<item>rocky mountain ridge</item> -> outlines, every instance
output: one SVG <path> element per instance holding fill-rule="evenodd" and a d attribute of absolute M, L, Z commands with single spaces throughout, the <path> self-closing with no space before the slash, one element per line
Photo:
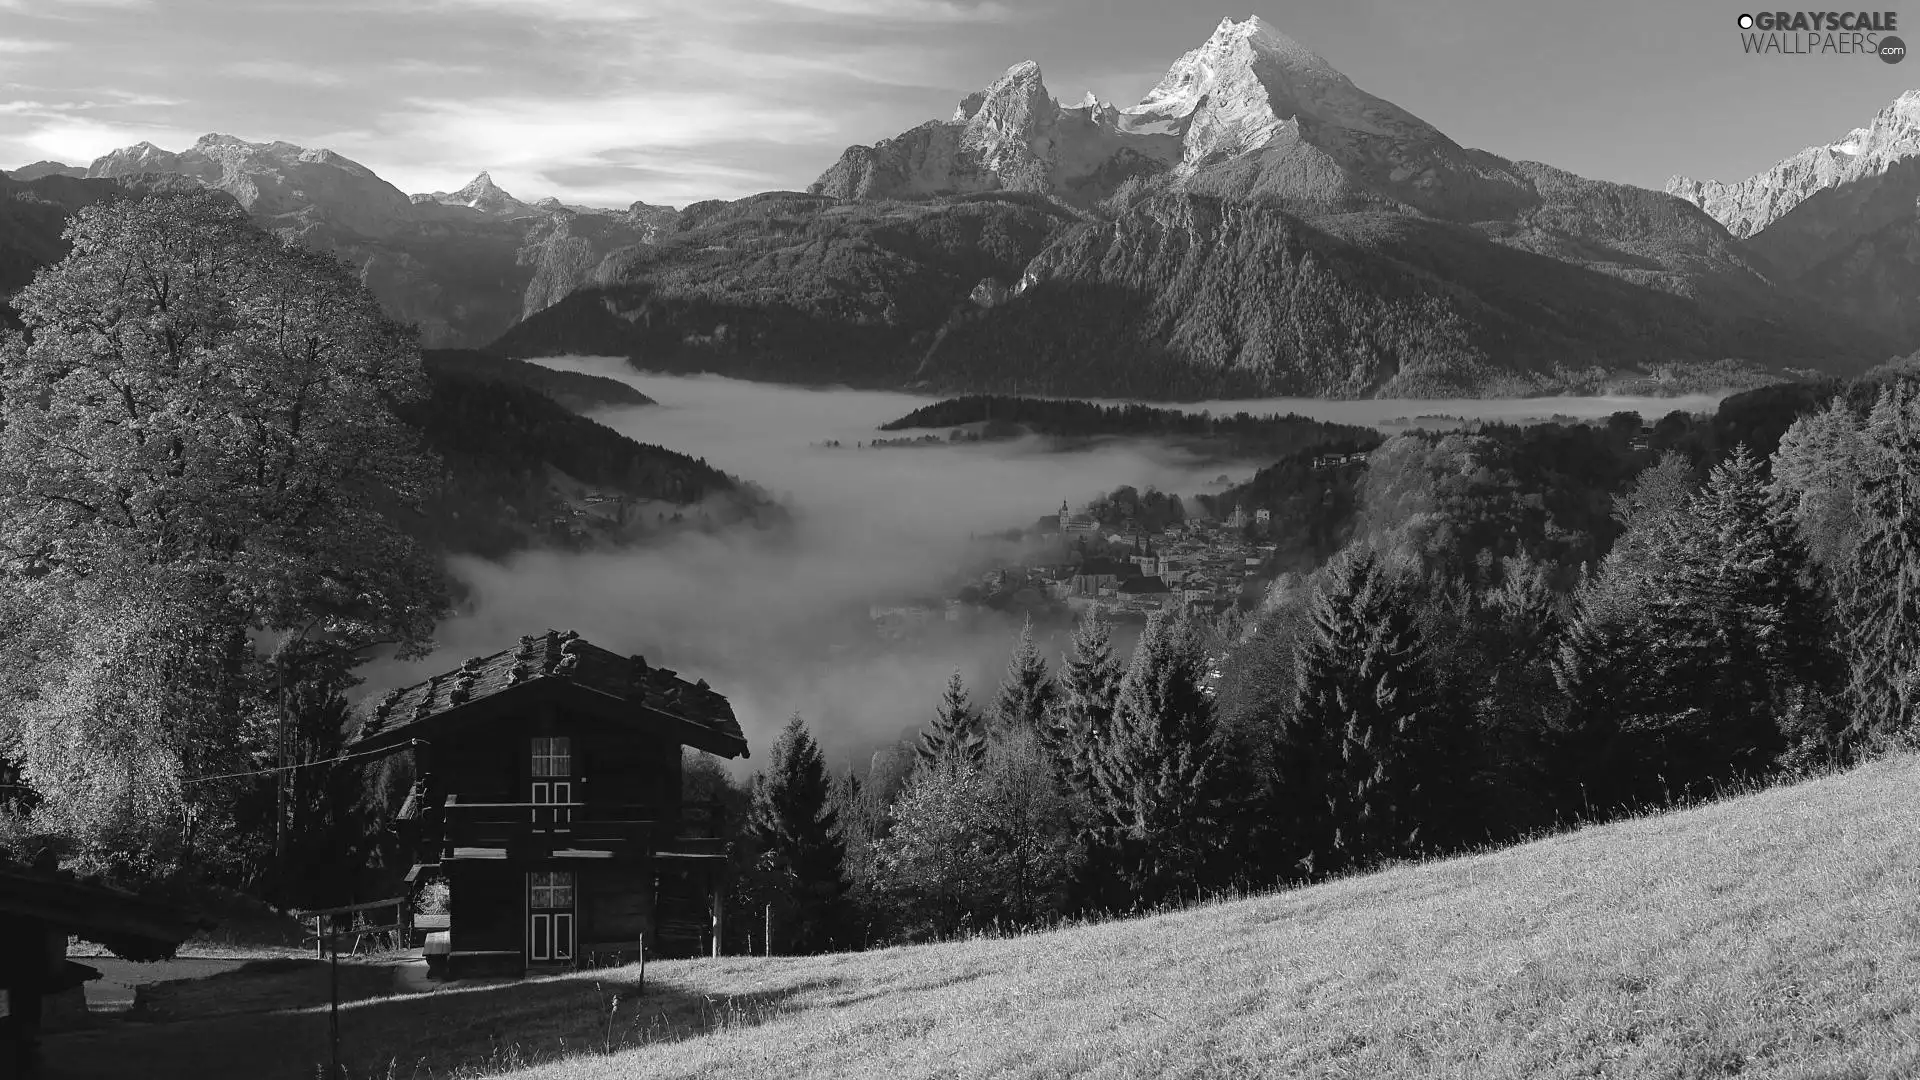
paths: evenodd
<path fill-rule="evenodd" d="M 1880 110 L 1870 122 L 1835 142 L 1805 148 L 1755 176 L 1731 185 L 1674 178 L 1668 189 L 1707 211 L 1727 226 L 1776 280 L 1802 294 L 1813 307 L 1838 322 L 1874 328 L 1892 337 L 1904 352 L 1920 341 L 1920 90 L 1913 89 Z"/>
<path fill-rule="evenodd" d="M 636 202 L 626 211 L 570 206 L 550 198 L 529 205 L 503 190 L 484 171 L 458 191 L 407 195 L 362 164 L 337 153 L 283 142 L 252 142 L 229 135 L 208 134 L 178 153 L 145 142 L 101 156 L 83 172 L 87 178 L 124 180 L 164 174 L 234 195 L 261 226 L 349 261 L 393 316 L 417 324 L 428 347 L 485 345 L 518 320 L 558 300 L 580 284 L 605 255 L 623 247 L 654 242 L 677 218 L 675 209 Z M 70 177 L 74 168 L 44 162 L 22 171 Z"/>
<path fill-rule="evenodd" d="M 27 182 L 49 176 L 63 176 L 73 178 L 82 178 L 86 176 L 87 168 L 78 166 L 71 166 L 61 162 L 49 160 L 42 160 L 13 170 L 9 173 L 0 173 L 18 181 Z"/>
<path fill-rule="evenodd" d="M 1463 148 L 1411 113 L 1361 90 L 1321 57 L 1253 15 L 1242 22 L 1224 19 L 1205 43 L 1183 55 L 1137 105 L 1117 110 L 1089 93 L 1078 106 L 1064 107 L 1047 92 L 1039 67 L 1030 60 L 1017 64 L 984 90 L 965 96 L 949 121 L 933 121 L 871 146 L 852 146 L 809 190 L 842 198 L 906 198 L 996 190 L 1045 192 L 1081 207 L 1095 206 L 1135 178 L 1161 178 L 1187 189 L 1243 197 L 1267 195 L 1309 210 L 1335 212 L 1402 207 L 1458 221 L 1505 215 L 1537 202 L 1525 179 L 1495 155 Z"/>
<path fill-rule="evenodd" d="M 1015 280 L 977 283 L 921 361 L 920 375 L 943 389 L 1204 396 L 1214 393 L 1417 394 L 1537 391 L 1590 382 L 1593 370 L 1737 362 L 1851 368 L 1898 351 L 1884 324 L 1822 327 L 1773 261 L 1688 200 L 1463 147 L 1408 111 L 1363 91 L 1324 59 L 1257 18 L 1223 21 L 1205 43 L 1183 55 L 1137 105 L 1115 111 L 1091 95 L 1073 110 L 1046 96 L 1037 66 L 1023 63 L 963 102 L 952 117 L 846 153 L 811 190 L 866 201 L 999 190 L 1035 191 L 1089 212 L 1034 257 Z M 1162 141 L 1129 176 L 1095 167 L 1064 173 L 1062 147 L 1100 148 L 1064 120 L 1081 118 L 1125 149 Z M 1904 104 L 1850 138 L 1860 160 L 1873 160 L 1911 135 Z"/>
<path fill-rule="evenodd" d="M 1664 190 L 1702 208 L 1741 239 L 1756 235 L 1820 191 L 1863 180 L 1884 173 L 1892 164 L 1920 153 L 1920 90 L 1909 90 L 1879 112 L 1866 127 L 1855 128 L 1835 142 L 1807 147 L 1750 178 L 1732 183 L 1673 176 Z"/>

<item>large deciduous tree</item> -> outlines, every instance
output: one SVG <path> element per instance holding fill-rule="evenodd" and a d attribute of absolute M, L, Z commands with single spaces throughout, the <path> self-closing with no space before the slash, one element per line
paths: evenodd
<path fill-rule="evenodd" d="M 394 410 L 426 392 L 413 334 L 389 321 L 347 268 L 330 257 L 281 242 L 252 226 L 239 206 L 216 192 L 88 207 L 69 226 L 70 256 L 44 271 L 13 300 L 26 328 L 0 343 L 0 581 L 32 597 L 63 643 L 40 668 L 40 686 L 16 704 L 28 774 L 57 814 L 134 822 L 193 808 L 200 791 L 181 788 L 183 778 L 240 763 L 249 748 L 242 719 L 263 696 L 256 639 L 281 634 L 348 656 L 379 642 L 422 653 L 448 604 L 440 567 L 399 522 L 439 474 Z M 165 693 L 134 692 L 142 682 Z"/>

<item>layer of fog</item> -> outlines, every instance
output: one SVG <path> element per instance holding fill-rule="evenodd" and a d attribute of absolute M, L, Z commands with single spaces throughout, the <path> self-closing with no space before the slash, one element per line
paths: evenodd
<path fill-rule="evenodd" d="M 618 360 L 572 358 L 542 363 L 621 378 L 660 403 L 654 406 L 601 410 L 592 417 L 637 440 L 683 452 L 760 486 L 792 509 L 795 525 L 779 538 L 739 526 L 716 535 L 685 534 L 636 549 L 580 554 L 536 551 L 498 563 L 458 559 L 453 570 L 471 591 L 471 605 L 439 628 L 437 653 L 418 664 L 382 664 L 368 672 L 367 692 L 414 682 L 549 628 L 577 630 L 592 643 L 703 679 L 728 696 L 759 759 L 788 715 L 800 713 L 839 765 L 865 760 L 872 750 L 929 721 L 948 675 L 958 666 L 979 704 L 994 694 L 1021 626 L 1013 616 L 984 612 L 962 624 L 935 623 L 915 644 L 882 644 L 868 617 L 869 604 L 953 595 L 957 570 L 992 562 L 993 546 L 971 537 L 1032 525 L 1068 500 L 1076 507 L 1125 484 L 1192 496 L 1224 473 L 1243 480 L 1260 463 L 1222 464 L 1149 442 L 1116 442 L 1088 451 L 1056 452 L 1023 442 L 855 449 L 877 436 L 877 427 L 935 399 L 904 394 L 787 388 L 719 378 L 637 375 Z M 1067 643 L 1064 625 L 1042 626 L 1042 645 L 1055 658 Z"/>
<path fill-rule="evenodd" d="M 656 406 L 602 410 L 593 417 L 635 439 L 686 453 L 764 488 L 793 510 L 795 527 L 780 539 L 738 527 L 717 535 L 683 535 L 634 550 L 580 554 L 536 551 L 500 563 L 459 559 L 453 570 L 471 590 L 471 605 L 439 629 L 440 651 L 419 665 L 382 664 L 370 673 L 368 691 L 415 681 L 549 628 L 577 630 L 592 642 L 707 681 L 729 697 L 759 759 L 789 714 L 802 715 L 839 766 L 856 762 L 929 720 L 949 672 L 958 666 L 979 704 L 992 697 L 1020 626 L 1012 616 L 986 612 L 963 624 L 936 623 L 917 644 L 881 644 L 868 617 L 868 604 L 953 595 L 956 571 L 988 562 L 989 547 L 971 536 L 1030 525 L 1068 500 L 1077 506 L 1124 484 L 1193 496 L 1224 472 L 1241 481 L 1263 462 L 1205 462 L 1151 441 L 1114 442 L 1091 450 L 1061 452 L 1024 442 L 855 449 L 885 423 L 934 399 L 909 394 L 783 387 L 718 378 L 635 374 L 619 359 L 573 357 L 541 361 L 549 366 L 617 377 L 659 402 Z M 1689 399 L 1580 398 L 1483 401 L 1333 402 L 1291 399 L 1191 404 L 1189 410 L 1298 413 L 1359 424 L 1430 415 L 1542 418 L 1558 413 L 1593 417 L 1631 408 L 1652 420 L 1675 408 L 1711 409 L 1713 398 Z M 1066 627 L 1042 626 L 1042 647 L 1055 659 L 1066 645 Z"/>

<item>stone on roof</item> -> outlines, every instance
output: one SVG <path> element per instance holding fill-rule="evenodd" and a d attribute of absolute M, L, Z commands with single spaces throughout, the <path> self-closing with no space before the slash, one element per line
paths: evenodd
<path fill-rule="evenodd" d="M 587 642 L 576 632 L 551 631 L 521 638 L 516 648 L 466 660 L 461 666 L 410 686 L 388 691 L 373 707 L 350 744 L 403 740 L 408 729 L 522 685 L 548 680 L 573 684 L 623 702 L 673 716 L 717 735 L 718 744 L 748 756 L 744 734 L 726 699 L 702 680 L 690 684 L 671 669 L 650 666 L 642 655 L 625 657 Z"/>

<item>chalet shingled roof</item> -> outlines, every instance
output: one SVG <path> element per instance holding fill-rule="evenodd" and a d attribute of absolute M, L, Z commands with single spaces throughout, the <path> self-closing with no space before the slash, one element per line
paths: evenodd
<path fill-rule="evenodd" d="M 458 668 L 406 687 L 388 691 L 371 708 L 349 745 L 379 740 L 519 686 L 547 680 L 562 681 L 677 718 L 713 734 L 743 757 L 749 756 L 744 734 L 726 698 L 711 689 L 704 679 L 690 683 L 672 669 L 650 666 L 642 655 L 624 656 L 591 644 L 574 631 L 548 630 L 545 634 L 521 637 L 518 647 L 468 660 Z"/>

